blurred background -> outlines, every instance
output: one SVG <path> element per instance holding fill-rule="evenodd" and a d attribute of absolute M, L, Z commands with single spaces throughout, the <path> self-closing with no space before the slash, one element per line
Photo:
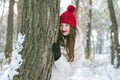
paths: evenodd
<path fill-rule="evenodd" d="M 76 13 L 75 13 L 77 20 L 77 25 L 81 28 L 83 37 L 83 43 L 85 50 L 85 57 L 88 61 L 89 59 L 91 63 L 91 65 L 93 61 L 94 67 L 99 66 L 105 64 L 104 66 L 106 66 L 106 63 L 112 65 L 114 65 L 114 68 L 119 68 L 120 66 L 120 0 L 60 0 L 60 14 L 66 10 L 67 6 L 71 4 L 75 6 L 76 8 Z M 3 57 L 8 58 L 10 57 L 10 53 L 11 53 L 17 41 L 18 34 L 20 31 L 22 21 L 21 19 L 22 15 L 22 11 L 24 11 L 23 6 L 26 7 L 27 7 L 24 0 L 0 0 L 0 65 L 2 66 L 3 63 L 2 60 Z M 110 80 L 119 80 L 120 78 L 118 79 L 112 78 L 114 79 L 107 79 Z M 106 68 L 103 69 L 103 70 L 104 71 Z M 118 74 L 117 78 L 119 76 Z"/>

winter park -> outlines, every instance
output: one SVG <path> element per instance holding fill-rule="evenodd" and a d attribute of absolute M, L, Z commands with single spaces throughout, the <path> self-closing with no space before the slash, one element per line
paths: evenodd
<path fill-rule="evenodd" d="M 0 80 L 120 80 L 120 0 L 0 0 Z"/>

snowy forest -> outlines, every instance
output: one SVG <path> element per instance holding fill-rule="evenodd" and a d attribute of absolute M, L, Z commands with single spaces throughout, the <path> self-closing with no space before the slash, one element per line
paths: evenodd
<path fill-rule="evenodd" d="M 59 21 L 59 15 L 66 10 L 66 7 L 71 4 L 75 6 L 76 8 L 76 13 L 75 13 L 77 20 L 77 25 L 81 28 L 83 36 L 83 43 L 85 51 L 85 60 L 83 64 L 83 67 L 79 69 L 76 73 L 70 80 L 120 80 L 120 0 L 0 0 L 0 80 L 50 80 L 52 68 L 53 59 L 53 55 L 51 50 L 53 41 L 56 41 L 58 31 Z"/>

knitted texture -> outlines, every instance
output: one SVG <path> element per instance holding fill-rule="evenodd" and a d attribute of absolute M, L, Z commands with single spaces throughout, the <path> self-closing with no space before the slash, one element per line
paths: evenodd
<path fill-rule="evenodd" d="M 69 5 L 67 8 L 67 11 L 63 12 L 60 17 L 60 23 L 64 23 L 69 24 L 75 29 L 76 29 L 76 18 L 74 14 L 75 10 L 75 7 L 73 5 Z"/>

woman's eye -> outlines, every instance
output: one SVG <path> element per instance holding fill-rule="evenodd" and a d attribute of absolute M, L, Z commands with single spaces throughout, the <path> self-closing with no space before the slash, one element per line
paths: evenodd
<path fill-rule="evenodd" d="M 70 25 L 65 25 L 68 26 Z"/>
<path fill-rule="evenodd" d="M 66 25 L 66 27 L 69 27 L 69 25 Z"/>

